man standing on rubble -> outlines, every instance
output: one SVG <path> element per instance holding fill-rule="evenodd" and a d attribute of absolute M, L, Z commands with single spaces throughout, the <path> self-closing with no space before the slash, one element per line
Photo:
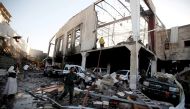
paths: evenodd
<path fill-rule="evenodd" d="M 105 42 L 103 37 L 102 36 L 99 40 L 100 46 L 102 49 L 104 46 Z"/>
<path fill-rule="evenodd" d="M 24 79 L 27 79 L 28 77 L 28 73 L 29 65 L 27 64 L 25 64 L 23 68 L 24 72 L 23 71 L 24 75 Z"/>
<path fill-rule="evenodd" d="M 75 69 L 76 68 L 72 67 L 70 68 L 70 72 L 65 76 L 64 81 L 65 85 L 64 83 L 64 94 L 63 92 L 59 98 L 59 100 L 62 100 L 64 96 L 65 97 L 67 94 L 68 92 L 70 96 L 69 104 L 72 104 L 73 94 L 74 89 L 74 85 L 77 81 L 77 76 L 75 72 L 74 73 Z"/>

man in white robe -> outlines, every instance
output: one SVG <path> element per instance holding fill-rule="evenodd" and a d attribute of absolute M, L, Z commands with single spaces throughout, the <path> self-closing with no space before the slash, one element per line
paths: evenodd
<path fill-rule="evenodd" d="M 16 72 L 16 68 L 15 67 L 17 66 L 13 67 L 15 66 L 11 66 L 8 70 L 8 78 L 5 89 L 3 93 L 3 94 L 8 95 L 13 95 L 17 93 L 17 83 Z"/>

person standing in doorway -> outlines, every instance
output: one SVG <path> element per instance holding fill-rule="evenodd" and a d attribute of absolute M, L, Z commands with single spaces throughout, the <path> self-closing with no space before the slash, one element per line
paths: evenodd
<path fill-rule="evenodd" d="M 105 42 L 103 37 L 102 36 L 99 40 L 100 46 L 102 49 L 104 46 Z"/>
<path fill-rule="evenodd" d="M 64 96 L 65 97 L 69 92 L 70 97 L 69 102 L 69 104 L 72 104 L 73 97 L 74 85 L 77 81 L 77 76 L 75 72 L 74 73 L 75 69 L 76 68 L 72 67 L 70 68 L 70 72 L 65 76 L 64 81 L 65 85 L 64 83 L 64 91 L 59 98 L 59 100 L 62 100 Z"/>

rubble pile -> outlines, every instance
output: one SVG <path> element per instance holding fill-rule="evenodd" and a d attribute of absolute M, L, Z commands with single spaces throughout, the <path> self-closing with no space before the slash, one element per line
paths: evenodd
<path fill-rule="evenodd" d="M 81 84 L 75 86 L 74 90 L 74 94 L 73 105 L 76 106 L 84 106 L 94 108 L 102 108 L 106 109 L 111 108 L 115 108 L 119 106 L 122 109 L 131 108 L 133 103 L 137 103 L 136 105 L 142 105 L 141 107 L 147 108 L 147 106 L 143 103 L 142 102 L 138 104 L 138 103 L 141 100 L 128 88 L 127 88 L 126 84 L 124 81 L 120 81 L 114 78 L 117 76 L 115 74 L 109 75 L 110 74 L 106 75 L 105 75 L 102 77 L 93 82 L 92 85 L 87 85 L 86 87 L 82 87 L 81 89 L 81 85 L 83 85 L 83 82 L 81 82 Z M 35 92 L 32 93 L 39 94 L 50 98 L 47 99 L 54 99 L 55 101 L 49 100 L 55 103 L 51 103 L 54 104 L 58 103 L 60 105 L 51 105 L 56 107 L 57 106 L 59 107 L 64 106 L 68 106 L 69 104 L 69 96 L 67 96 L 61 101 L 57 100 L 57 96 L 58 98 L 59 96 L 64 89 L 58 91 L 54 91 L 56 85 L 55 84 L 42 88 L 37 88 Z M 89 78 L 91 77 L 86 77 Z M 43 88 L 43 92 L 42 90 Z"/>
<path fill-rule="evenodd" d="M 62 78 L 53 78 L 45 77 L 40 73 L 35 73 L 31 72 L 30 71 L 29 76 L 26 80 L 22 79 L 22 74 L 19 74 L 18 79 L 18 93 L 16 97 L 15 101 L 13 105 L 13 109 L 20 108 L 40 109 L 41 108 L 45 109 L 64 108 L 94 108 L 113 109 L 117 108 L 122 109 L 134 109 L 132 108 L 141 109 L 148 109 L 151 107 L 148 107 L 146 103 L 137 95 L 137 93 L 132 90 L 130 90 L 127 82 L 122 80 L 116 73 L 108 74 L 101 76 L 97 76 L 97 74 L 95 80 L 94 78 L 95 76 L 91 74 L 87 74 L 83 77 L 78 76 L 81 80 L 81 82 L 76 84 L 75 83 L 74 91 L 74 95 L 72 107 L 69 103 L 69 94 L 62 100 L 58 100 L 58 97 L 63 93 L 64 89 L 64 84 Z"/>
<path fill-rule="evenodd" d="M 24 81 L 22 75 L 19 75 L 18 80 L 18 91 L 21 92 L 25 90 L 32 90 L 38 88 L 42 86 L 44 86 L 55 83 L 56 82 L 57 82 L 59 81 L 54 78 L 48 78 L 43 76 L 42 73 L 35 73 L 31 72 L 33 73 L 29 73 L 29 77 L 25 80 Z"/>
<path fill-rule="evenodd" d="M 105 76 L 98 79 L 91 84 L 93 85 L 86 85 L 85 87 L 83 82 L 82 82 L 78 85 L 76 85 L 74 89 L 74 93 L 73 106 L 84 106 L 94 108 L 103 108 L 107 109 L 109 108 L 113 108 L 119 105 L 121 107 L 130 107 L 133 105 L 128 104 L 128 105 L 124 102 L 120 102 L 120 99 L 123 100 L 135 100 L 137 97 L 131 95 L 132 93 L 130 90 L 125 87 L 124 86 L 123 82 L 120 82 L 115 79 L 114 81 L 115 76 L 111 75 L 105 75 Z M 31 73 L 30 72 L 28 80 L 22 80 L 22 75 L 18 77 L 18 87 L 19 93 L 17 97 L 17 99 L 21 99 L 21 98 L 25 99 L 24 101 L 20 100 L 17 100 L 15 104 L 16 107 L 26 106 L 26 107 L 32 104 L 33 107 L 42 108 L 60 108 L 59 105 L 61 106 L 69 106 L 69 96 L 66 96 L 62 101 L 58 101 L 57 99 L 64 90 L 62 80 L 57 78 L 51 78 L 45 77 L 41 74 Z M 89 77 L 84 77 L 90 80 L 90 75 L 86 75 Z M 30 92 L 30 94 L 29 95 L 26 93 Z M 85 97 L 87 94 L 87 99 Z M 86 104 L 84 103 L 86 99 Z M 57 103 L 58 105 L 54 105 Z M 27 103 L 26 101 L 27 98 Z"/>

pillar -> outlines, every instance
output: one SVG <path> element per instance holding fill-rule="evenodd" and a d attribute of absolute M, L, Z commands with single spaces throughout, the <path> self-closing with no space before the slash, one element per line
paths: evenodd
<path fill-rule="evenodd" d="M 139 60 L 138 56 L 139 52 L 139 48 L 138 44 L 134 44 L 133 46 L 132 44 L 132 49 L 129 51 L 131 52 L 130 57 L 130 83 L 129 81 L 130 84 L 129 85 L 130 89 L 134 89 L 134 91 L 137 87 L 137 83 L 138 69 L 138 64 L 139 66 L 138 62 Z"/>
<path fill-rule="evenodd" d="M 64 69 L 65 63 L 65 55 L 63 55 L 62 58 L 61 68 Z"/>
<path fill-rule="evenodd" d="M 110 74 L 111 68 L 111 64 L 107 64 L 107 74 Z"/>
<path fill-rule="evenodd" d="M 156 60 L 152 60 L 151 63 L 151 76 L 152 78 L 153 74 L 157 72 L 157 60 L 155 59 Z"/>
<path fill-rule="evenodd" d="M 139 48 L 137 43 L 139 39 L 140 35 L 140 0 L 130 0 L 131 13 L 132 27 L 133 37 L 135 41 L 135 44 L 133 45 L 132 46 L 130 60 L 130 85 L 129 85 L 131 89 L 136 89 L 137 78 L 138 70 L 138 59 L 139 61 L 138 56 Z"/>
<path fill-rule="evenodd" d="M 130 0 L 131 14 L 132 28 L 133 35 L 133 39 L 136 41 L 138 41 L 140 34 L 140 0 Z"/>
<path fill-rule="evenodd" d="M 155 28 L 155 16 L 156 15 L 153 14 L 149 15 L 148 19 L 149 17 L 148 22 L 148 31 L 150 31 L 149 33 L 148 36 L 148 42 L 150 45 L 151 50 L 155 53 L 155 41 L 156 43 L 155 38 L 155 31 L 151 31 L 152 30 L 156 29 Z"/>
<path fill-rule="evenodd" d="M 82 56 L 82 60 L 81 65 L 85 70 L 86 66 L 86 59 L 89 54 L 90 53 L 84 52 L 82 52 L 81 54 Z"/>

